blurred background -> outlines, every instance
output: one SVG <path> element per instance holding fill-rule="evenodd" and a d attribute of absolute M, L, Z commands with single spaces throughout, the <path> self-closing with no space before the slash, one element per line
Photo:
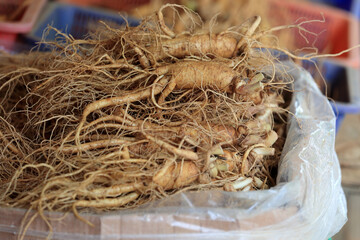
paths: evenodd
<path fill-rule="evenodd" d="M 298 55 L 317 54 L 336 54 L 360 44 L 360 0 L 228 0 L 171 0 L 167 1 L 155 0 L 8 0 L 0 0 L 0 52 L 7 54 L 19 53 L 34 50 L 47 51 L 39 42 L 56 40 L 57 36 L 54 31 L 49 31 L 49 25 L 77 39 L 88 37 L 98 29 L 102 21 L 113 27 L 124 25 L 136 26 L 140 23 L 141 19 L 151 14 L 165 3 L 173 3 L 185 5 L 200 15 L 204 21 L 204 25 L 212 26 L 215 33 L 240 24 L 254 15 L 260 15 L 262 19 L 262 29 L 268 29 L 275 26 L 297 24 L 303 22 L 302 26 L 305 30 L 296 29 L 280 31 L 276 34 L 276 40 L 278 45 Z M 337 117 L 336 126 L 336 149 L 342 169 L 342 184 L 348 201 L 348 216 L 349 220 L 342 230 L 333 239 L 353 240 L 360 239 L 360 230 L 358 226 L 360 222 L 360 48 L 355 48 L 338 56 L 330 56 L 310 61 L 306 60 L 296 62 L 311 73 L 322 92 L 327 95 Z M 174 30 L 178 32 L 184 31 L 188 25 L 186 15 L 179 12 L 180 23 L 172 26 Z M 165 22 L 172 24 L 173 13 L 164 11 Z M 213 23 L 214 16 L 216 16 L 216 24 Z"/>

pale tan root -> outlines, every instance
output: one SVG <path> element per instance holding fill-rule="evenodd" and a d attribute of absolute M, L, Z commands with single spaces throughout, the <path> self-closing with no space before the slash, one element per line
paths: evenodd
<path fill-rule="evenodd" d="M 122 157 L 125 159 L 130 159 L 131 158 L 130 155 L 129 151 L 128 146 L 124 146 L 123 150 L 122 153 L 123 151 Z"/>
<path fill-rule="evenodd" d="M 109 127 L 120 128 L 126 130 L 142 130 L 151 135 L 161 134 L 165 137 L 166 136 L 173 136 L 181 138 L 185 137 L 185 141 L 193 145 L 193 146 L 197 146 L 211 143 L 211 141 L 220 142 L 234 142 L 240 137 L 237 131 L 234 127 L 228 126 L 200 123 L 200 126 L 204 127 L 208 132 L 212 133 L 211 135 L 207 135 L 200 129 L 191 125 L 173 126 L 163 126 L 153 123 L 149 122 L 145 122 L 137 120 L 131 121 L 124 121 L 123 117 L 110 115 L 105 117 L 94 120 L 83 128 L 84 129 L 102 122 L 110 120 L 113 120 L 125 123 L 127 125 L 111 124 L 101 124 L 97 125 L 95 129 L 102 128 L 111 128 Z M 121 138 L 125 140 L 131 141 L 131 138 Z"/>
<path fill-rule="evenodd" d="M 99 188 L 84 192 L 85 195 L 89 197 L 99 198 L 103 198 L 104 196 L 109 197 L 116 197 L 122 194 L 135 191 L 144 188 L 144 184 L 142 183 L 127 183 L 129 184 L 124 184 L 114 185 L 110 187 L 107 187 Z"/>
<path fill-rule="evenodd" d="M 164 59 L 170 57 L 183 58 L 187 56 L 215 56 L 225 58 L 230 58 L 234 53 L 236 49 L 237 43 L 236 38 L 230 36 L 218 34 L 203 34 L 199 35 L 179 37 L 172 39 L 166 40 L 157 46 L 150 47 L 148 51 L 154 54 L 156 60 Z"/>
<path fill-rule="evenodd" d="M 160 146 L 162 148 L 163 148 L 171 153 L 172 153 L 180 157 L 184 157 L 183 158 L 195 161 L 199 160 L 199 156 L 194 152 L 189 150 L 181 149 L 178 148 L 173 146 L 170 144 L 163 141 L 159 139 L 157 139 L 149 135 L 145 134 L 144 134 L 146 138 Z"/>
<path fill-rule="evenodd" d="M 216 138 L 217 141 L 222 142 L 234 142 L 241 136 L 238 131 L 234 127 L 230 126 L 218 125 L 211 124 L 210 127 L 213 132 L 218 133 L 215 135 L 219 136 L 218 135 L 220 136 Z"/>
<path fill-rule="evenodd" d="M 158 11 L 157 13 L 158 21 L 160 25 L 161 30 L 167 35 L 172 38 L 174 38 L 176 35 L 171 29 L 166 26 L 163 15 L 162 10 L 167 7 L 169 6 L 167 5 L 163 5 Z"/>
<path fill-rule="evenodd" d="M 115 198 L 108 198 L 96 200 L 79 200 L 74 203 L 73 208 L 80 207 L 87 207 L 100 208 L 104 208 L 119 207 L 124 205 L 138 198 L 140 193 L 134 192 L 131 193 L 121 197 Z"/>
<path fill-rule="evenodd" d="M 144 72 L 140 67 L 125 63 L 124 61 L 120 61 L 109 64 L 108 64 L 97 66 L 86 66 L 87 68 L 94 70 L 99 70 L 113 68 L 115 69 L 118 68 L 133 69 L 140 72 Z M 40 84 L 35 87 L 32 91 L 32 92 L 36 92 L 43 88 L 47 85 L 52 81 L 63 74 L 62 70 L 61 72 L 57 74 L 50 77 L 44 81 Z M 84 64 L 83 67 L 85 67 L 85 66 Z M 76 68 L 77 66 L 73 67 Z"/>
<path fill-rule="evenodd" d="M 245 139 L 241 142 L 242 146 L 247 146 L 252 145 L 258 143 L 262 143 L 266 145 L 264 146 L 270 147 L 277 141 L 278 137 L 277 133 L 273 130 L 268 131 L 268 133 L 265 128 L 263 132 L 267 132 L 266 135 L 266 138 L 264 138 L 258 133 L 248 135 Z"/>
<path fill-rule="evenodd" d="M 245 152 L 242 159 L 241 170 L 241 174 L 245 175 L 244 174 L 248 171 L 249 171 L 248 169 L 246 172 L 246 168 L 248 165 L 246 164 L 247 160 L 248 157 L 251 151 L 256 148 L 261 147 L 266 147 L 266 145 L 261 143 L 259 144 L 255 144 L 249 147 Z"/>
<path fill-rule="evenodd" d="M 150 67 L 150 62 L 146 56 L 141 49 L 133 44 L 131 44 L 134 49 L 134 50 L 138 55 L 138 57 L 140 64 L 144 69 Z"/>
<path fill-rule="evenodd" d="M 271 155 L 269 156 L 273 156 L 275 153 L 275 148 L 265 147 L 261 147 L 253 149 L 253 152 L 259 155 L 267 156 Z"/>
<path fill-rule="evenodd" d="M 190 184 L 198 178 L 199 174 L 199 170 L 193 162 L 189 161 L 185 161 L 181 162 L 169 164 L 166 164 L 153 178 L 153 182 L 161 187 L 165 190 L 176 189 L 181 188 Z"/>
<path fill-rule="evenodd" d="M 14 144 L 10 143 L 11 142 L 7 139 L 6 138 L 4 134 L 0 131 L 0 140 L 1 140 L 5 143 L 4 146 L 8 147 L 12 152 L 21 157 L 24 157 L 22 152 L 16 147 L 15 146 Z"/>
<path fill-rule="evenodd" d="M 240 134 L 246 135 L 251 134 L 257 134 L 265 132 L 269 132 L 271 129 L 271 125 L 268 123 L 257 118 L 256 118 L 253 120 L 247 121 L 246 123 L 241 126 L 239 126 L 237 130 L 239 133 Z"/>
<path fill-rule="evenodd" d="M 257 177 L 254 177 L 254 181 L 255 185 L 258 189 L 267 189 L 270 187 L 265 183 L 266 181 L 268 179 L 265 179 L 265 181 L 263 181 Z"/>
<path fill-rule="evenodd" d="M 236 48 L 236 52 L 235 50 L 233 56 L 236 56 L 236 53 L 237 55 L 239 50 L 242 51 L 243 46 L 247 40 L 248 42 L 249 40 L 249 39 L 254 33 L 259 26 L 261 22 L 261 17 L 259 16 L 254 16 L 253 18 L 253 22 L 249 28 L 248 29 L 244 37 L 238 42 Z"/>
<path fill-rule="evenodd" d="M 136 192 L 132 192 L 124 196 L 116 198 L 108 198 L 96 200 L 79 200 L 75 202 L 72 206 L 72 207 L 74 214 L 77 218 L 91 226 L 95 225 L 92 223 L 80 216 L 77 210 L 77 207 L 82 207 L 103 208 L 110 208 L 123 206 L 137 199 L 140 195 L 140 194 Z"/>
<path fill-rule="evenodd" d="M 159 98 L 157 103 L 161 105 L 161 104 L 165 102 L 165 98 L 175 89 L 176 85 L 176 83 L 175 78 L 171 78 L 171 79 L 166 87 L 162 92 Z"/>
<path fill-rule="evenodd" d="M 70 154 L 80 152 L 82 152 L 95 149 L 116 146 L 120 145 L 129 144 L 129 141 L 121 139 L 108 139 L 106 140 L 93 141 L 91 142 L 82 144 L 75 146 L 68 147 L 58 148 L 58 150 L 64 153 L 68 153 Z"/>
<path fill-rule="evenodd" d="M 261 92 L 254 92 L 250 94 L 246 94 L 245 101 L 254 103 L 256 105 L 260 105 L 263 100 L 263 96 L 262 98 Z"/>
<path fill-rule="evenodd" d="M 268 134 L 266 138 L 264 143 L 267 147 L 271 147 L 277 140 L 278 139 L 278 135 L 277 132 L 276 132 L 273 130 L 271 130 Z"/>
<path fill-rule="evenodd" d="M 240 189 L 244 191 L 244 188 L 253 182 L 253 179 L 249 177 L 250 178 L 240 177 L 239 179 L 232 183 L 233 186 L 235 190 L 240 190 Z"/>
<path fill-rule="evenodd" d="M 212 125 L 202 122 L 198 124 L 205 129 L 201 129 L 191 126 L 187 126 L 187 125 L 179 127 L 177 132 L 179 137 L 185 137 L 185 141 L 194 146 L 208 146 L 213 142 L 217 143 L 224 142 L 234 143 L 240 137 L 237 132 L 236 129 L 230 126 L 216 125 Z M 208 134 L 202 131 L 203 130 L 207 131 L 210 133 Z"/>
<path fill-rule="evenodd" d="M 229 192 L 236 192 L 237 190 L 233 187 L 232 183 L 225 183 L 223 187 L 223 190 Z"/>
<path fill-rule="evenodd" d="M 265 141 L 261 136 L 260 134 L 253 134 L 246 136 L 246 137 L 241 143 L 241 145 L 245 147 L 248 146 L 253 145 L 259 143 L 264 143 Z"/>
<path fill-rule="evenodd" d="M 104 99 L 93 102 L 86 106 L 82 115 L 81 121 L 80 122 L 77 128 L 75 136 L 75 140 L 77 141 L 77 145 L 79 142 L 80 133 L 86 121 L 87 116 L 91 113 L 99 109 L 106 107 L 124 104 L 124 103 L 128 103 L 137 101 L 150 97 L 153 91 L 155 95 L 156 94 L 160 93 L 165 85 L 166 85 L 167 81 L 166 79 L 161 79 L 158 83 L 158 85 L 153 88 L 148 88 L 138 92 L 132 93 L 122 96 Z"/>
<path fill-rule="evenodd" d="M 163 103 L 166 97 L 175 89 L 213 89 L 219 91 L 232 93 L 235 90 L 231 87 L 238 81 L 242 81 L 244 80 L 239 80 L 240 78 L 237 72 L 232 69 L 225 64 L 220 62 L 196 62 L 190 61 L 188 62 L 181 62 L 165 66 L 159 68 L 152 73 L 157 74 L 167 74 L 171 76 L 171 78 L 168 84 L 160 96 L 158 102 L 159 104 Z"/>
<path fill-rule="evenodd" d="M 126 124 L 130 126 L 135 126 L 135 125 L 132 120 L 128 120 L 124 117 L 116 115 L 109 115 L 97 119 L 93 121 L 87 125 L 86 124 L 86 128 L 88 128 L 102 122 L 113 121 Z"/>
<path fill-rule="evenodd" d="M 256 16 L 247 20 L 251 24 L 244 36 L 238 41 L 235 37 L 229 36 L 230 35 L 225 33 L 215 34 L 203 34 L 179 37 L 168 27 L 166 25 L 164 21 L 162 12 L 163 8 L 170 6 L 165 4 L 158 12 L 157 15 L 160 29 L 172 39 L 166 40 L 157 46 L 150 47 L 149 51 L 153 53 L 154 56 L 156 56 L 156 60 L 163 59 L 167 57 L 171 57 L 182 58 L 188 56 L 204 56 L 213 55 L 224 58 L 230 58 L 236 56 L 240 50 L 243 50 L 245 41 L 249 41 L 261 22 L 261 16 Z"/>
<path fill-rule="evenodd" d="M 229 150 L 224 150 L 224 154 L 220 156 L 223 157 L 225 162 L 227 165 L 227 171 L 232 171 L 237 163 L 240 162 L 240 158 L 237 156 L 237 152 L 227 151 Z"/>

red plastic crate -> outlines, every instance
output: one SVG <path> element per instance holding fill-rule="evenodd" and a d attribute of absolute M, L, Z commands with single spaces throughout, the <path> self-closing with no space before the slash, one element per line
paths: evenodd
<path fill-rule="evenodd" d="M 296 49 L 300 49 L 308 47 L 316 47 L 319 51 L 319 53 L 326 53 L 335 54 L 360 44 L 359 21 L 349 13 L 345 11 L 324 5 L 311 3 L 310 2 L 289 0 L 269 0 L 269 13 L 274 21 L 280 25 L 285 25 L 297 23 L 306 20 L 312 20 L 316 19 L 321 20 L 324 18 L 325 22 L 315 22 L 304 24 L 303 27 L 311 31 L 320 34 L 316 37 L 308 33 L 302 32 L 309 42 L 307 43 L 305 39 L 301 35 L 297 29 L 293 29 L 294 39 L 293 45 Z M 349 67 L 360 67 L 360 50 L 357 48 L 349 52 L 336 57 L 335 61 L 340 64 Z"/>
<path fill-rule="evenodd" d="M 37 0 L 35 1 L 31 1 L 29 5 L 23 9 L 23 11 L 19 14 L 17 18 L 11 21 L 6 20 L 4 21 L 0 21 L 0 46 L 8 50 L 11 50 L 14 44 L 18 34 L 22 33 L 26 33 L 30 32 L 40 12 L 47 0 Z M 10 15 L 20 7 L 24 0 L 0 0 L 0 15 Z"/>
<path fill-rule="evenodd" d="M 112 10 L 123 11 L 129 10 L 136 7 L 146 4 L 150 2 L 150 0 L 60 0 L 63 2 L 71 3 L 84 6 L 94 6 L 108 8 Z"/>

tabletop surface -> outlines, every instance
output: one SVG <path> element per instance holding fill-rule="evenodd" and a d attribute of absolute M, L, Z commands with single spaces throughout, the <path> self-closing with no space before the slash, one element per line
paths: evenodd
<path fill-rule="evenodd" d="M 345 186 L 353 186 L 360 187 L 360 115 L 353 115 L 349 114 L 345 116 L 344 121 L 340 127 L 336 137 L 336 142 L 335 146 L 339 159 L 342 171 L 342 184 Z"/>

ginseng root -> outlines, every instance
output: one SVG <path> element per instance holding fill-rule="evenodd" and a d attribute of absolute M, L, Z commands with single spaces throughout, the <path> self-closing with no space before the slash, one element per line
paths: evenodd
<path fill-rule="evenodd" d="M 200 171 L 194 163 L 190 161 L 182 161 L 184 162 L 173 163 L 165 165 L 153 178 L 153 182 L 165 190 L 176 189 L 181 188 L 190 184 L 195 181 L 198 177 Z"/>
<path fill-rule="evenodd" d="M 160 104 L 164 102 L 166 97 L 175 89 L 212 89 L 223 92 L 236 92 L 236 89 L 240 89 L 246 82 L 242 80 L 238 73 L 223 63 L 219 62 L 181 62 L 158 68 L 154 73 L 158 75 L 170 75 L 170 80 L 166 87 L 162 92 L 159 98 L 158 103 Z"/>
<path fill-rule="evenodd" d="M 172 39 L 163 41 L 159 45 L 149 48 L 149 51 L 154 55 L 156 60 L 163 59 L 167 57 L 171 57 L 182 58 L 188 56 L 213 56 L 225 58 L 230 58 L 237 55 L 240 49 L 243 49 L 246 42 L 254 33 L 259 26 L 261 21 L 261 16 L 256 16 L 249 19 L 246 21 L 251 23 L 251 25 L 244 36 L 243 36 L 239 42 L 236 38 L 225 33 L 215 34 L 202 34 L 189 36 L 177 37 L 175 33 L 168 27 L 166 25 L 163 18 L 162 10 L 167 7 L 175 7 L 178 5 L 168 4 L 160 8 L 157 14 L 158 18 L 158 22 L 162 31 Z"/>
<path fill-rule="evenodd" d="M 126 183 L 128 184 L 124 184 L 114 185 L 110 187 L 99 188 L 93 189 L 94 190 L 84 192 L 86 196 L 96 198 L 101 198 L 105 196 L 108 197 L 116 197 L 122 194 L 135 191 L 144 188 L 144 184 L 142 183 Z"/>

